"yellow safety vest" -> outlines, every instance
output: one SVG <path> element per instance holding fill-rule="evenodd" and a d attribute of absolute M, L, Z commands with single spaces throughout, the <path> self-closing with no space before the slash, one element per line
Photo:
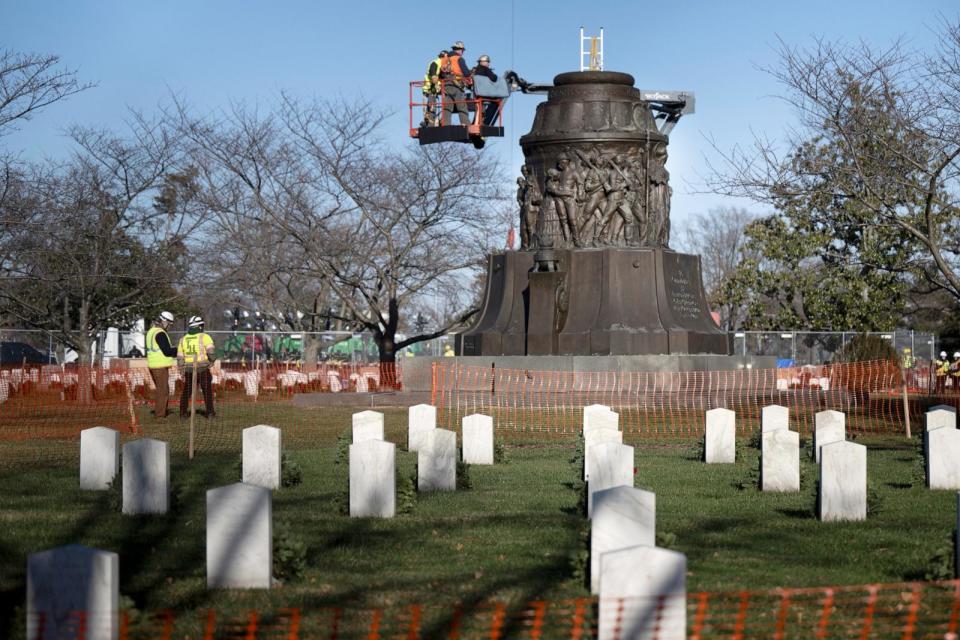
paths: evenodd
<path fill-rule="evenodd" d="M 430 70 L 433 65 L 436 64 L 436 74 L 434 77 L 439 77 L 445 57 L 438 57 L 430 63 L 424 76 L 423 93 L 438 93 L 440 89 L 440 82 L 434 83 L 430 74 Z"/>
<path fill-rule="evenodd" d="M 948 374 L 950 362 L 949 361 L 943 360 L 935 360 L 936 370 L 936 375 L 940 376 L 944 376 Z"/>
<path fill-rule="evenodd" d="M 187 334 L 182 337 L 178 346 L 178 357 L 182 357 L 186 365 L 189 366 L 195 363 L 202 365 L 208 362 L 206 346 L 214 344 L 212 338 L 207 334 L 202 332 L 195 334 Z"/>
<path fill-rule="evenodd" d="M 164 355 L 157 344 L 157 336 L 161 333 L 165 333 L 164 329 L 154 326 L 149 329 L 146 336 L 146 349 L 147 365 L 149 369 L 166 368 L 172 367 L 175 363 L 175 358 Z"/>

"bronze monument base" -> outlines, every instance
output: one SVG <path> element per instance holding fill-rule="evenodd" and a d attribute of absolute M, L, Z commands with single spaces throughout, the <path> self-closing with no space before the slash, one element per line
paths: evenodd
<path fill-rule="evenodd" d="M 703 292 L 699 257 L 660 248 L 599 248 L 504 252 L 490 256 L 484 305 L 476 324 L 457 338 L 457 354 L 467 356 L 542 355 L 730 354 L 732 338 L 712 321 Z"/>

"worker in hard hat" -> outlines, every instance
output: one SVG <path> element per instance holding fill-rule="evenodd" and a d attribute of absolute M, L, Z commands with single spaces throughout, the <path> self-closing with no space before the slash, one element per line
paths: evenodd
<path fill-rule="evenodd" d="M 946 351 L 941 351 L 938 358 L 934 359 L 934 369 L 935 379 L 934 394 L 945 394 L 946 383 L 950 368 L 950 362 Z"/>
<path fill-rule="evenodd" d="M 457 41 L 451 47 L 442 65 L 440 77 L 443 82 L 443 94 L 444 98 L 443 115 L 443 124 L 449 126 L 453 113 L 457 113 L 461 125 L 466 126 L 470 123 L 466 98 L 466 88 L 471 84 L 471 76 L 469 68 L 463 58 L 465 47 L 463 41 Z"/>
<path fill-rule="evenodd" d="M 169 388 L 169 375 L 170 369 L 176 362 L 177 351 L 171 344 L 167 331 L 174 321 L 174 315 L 168 311 L 162 311 L 152 323 L 146 334 L 145 343 L 148 370 L 155 385 L 153 414 L 156 418 L 164 419 L 167 415 Z"/>
<path fill-rule="evenodd" d="M 440 118 L 437 112 L 437 104 L 442 88 L 440 76 L 443 65 L 448 53 L 446 50 L 441 50 L 436 58 L 429 63 L 424 77 L 424 81 L 422 90 L 425 104 L 424 115 L 424 119 L 421 123 L 421 127 L 435 126 L 439 124 Z"/>
<path fill-rule="evenodd" d="M 475 84 L 481 82 L 476 78 L 485 78 L 495 84 L 498 80 L 497 76 L 490 64 L 490 56 L 484 54 L 477 59 L 477 66 L 470 70 Z M 493 126 L 497 120 L 497 114 L 500 110 L 500 100 L 483 100 L 483 124 L 487 126 Z M 481 92 L 478 84 L 475 93 L 479 96 L 488 94 Z"/>
<path fill-rule="evenodd" d="M 212 377 L 210 369 L 213 359 L 214 343 L 212 338 L 204 332 L 204 321 L 198 314 L 189 318 L 187 334 L 182 337 L 178 346 L 177 356 L 178 364 L 185 373 L 183 387 L 180 398 L 180 418 L 187 417 L 189 404 L 192 400 L 192 391 L 194 378 L 203 395 L 205 406 L 205 414 L 208 419 L 215 417 L 214 400 L 212 390 Z"/>
<path fill-rule="evenodd" d="M 450 344 L 446 344 L 444 347 L 443 357 L 455 357 L 455 352 L 453 348 Z"/>

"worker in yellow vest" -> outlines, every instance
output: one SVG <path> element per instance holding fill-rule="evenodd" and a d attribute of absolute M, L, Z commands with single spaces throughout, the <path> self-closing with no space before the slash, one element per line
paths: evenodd
<path fill-rule="evenodd" d="M 934 393 L 939 395 L 945 393 L 946 382 L 950 367 L 950 362 L 945 351 L 941 351 L 938 358 L 934 361 L 935 381 L 935 388 Z"/>
<path fill-rule="evenodd" d="M 440 80 L 440 73 L 448 52 L 442 49 L 437 57 L 430 62 L 424 77 L 424 81 L 422 89 L 425 105 L 424 119 L 421 123 L 420 127 L 437 126 L 440 120 L 437 108 L 438 99 L 442 89 L 442 84 Z"/>
<path fill-rule="evenodd" d="M 188 323 L 188 332 L 180 340 L 177 352 L 177 360 L 184 374 L 184 382 L 180 399 L 180 418 L 189 416 L 188 408 L 192 398 L 193 377 L 196 376 L 196 383 L 203 395 L 205 406 L 205 414 L 208 419 L 215 417 L 214 400 L 212 390 L 212 377 L 210 369 L 213 359 L 214 343 L 212 338 L 204 332 L 204 320 L 196 315 L 191 317 Z"/>
<path fill-rule="evenodd" d="M 169 370 L 175 364 L 177 352 L 171 343 L 167 331 L 173 322 L 174 316 L 168 311 L 163 311 L 153 322 L 146 335 L 145 344 L 148 370 L 155 385 L 154 409 L 153 413 L 156 418 L 162 419 L 166 417 L 167 413 L 169 389 Z"/>

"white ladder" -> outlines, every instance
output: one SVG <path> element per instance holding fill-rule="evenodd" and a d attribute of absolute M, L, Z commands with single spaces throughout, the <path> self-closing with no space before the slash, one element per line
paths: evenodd
<path fill-rule="evenodd" d="M 580 29 L 580 71 L 603 71 L 603 28 L 601 27 L 599 36 L 585 36 L 583 26 Z"/>

